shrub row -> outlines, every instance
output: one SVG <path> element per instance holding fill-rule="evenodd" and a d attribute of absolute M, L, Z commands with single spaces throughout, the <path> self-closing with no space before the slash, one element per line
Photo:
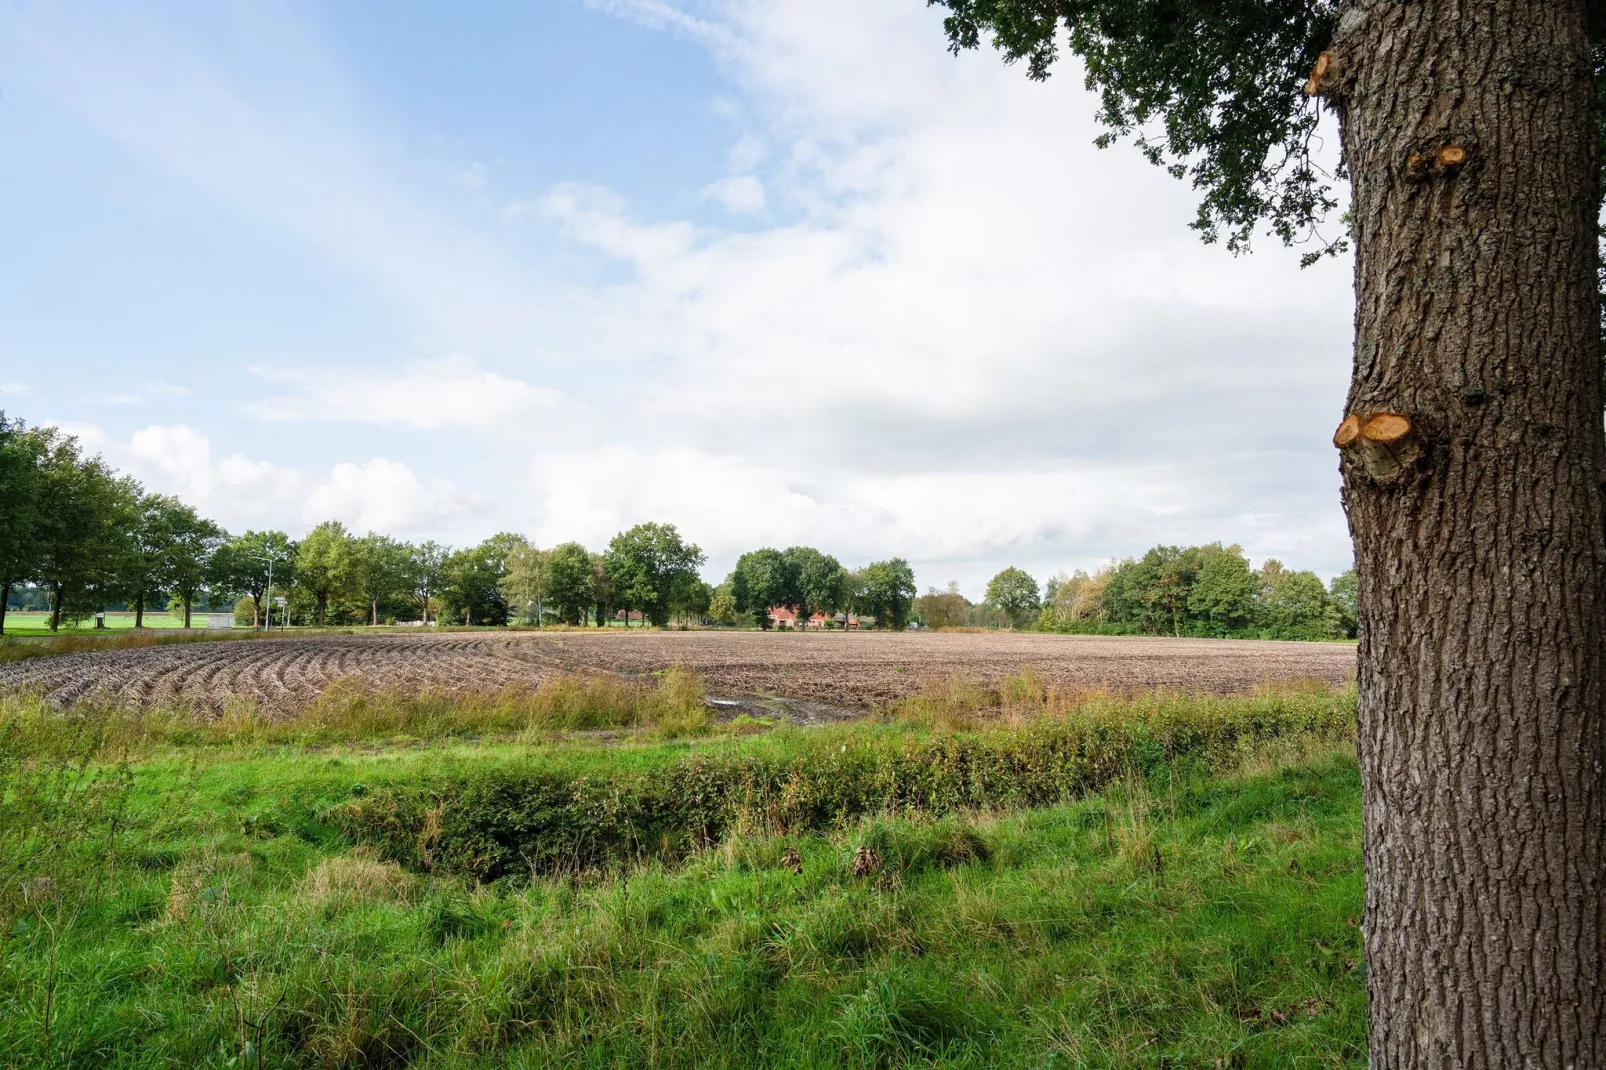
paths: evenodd
<path fill-rule="evenodd" d="M 405 785 L 357 790 L 327 814 L 346 836 L 411 869 L 466 875 L 486 882 L 507 876 L 615 868 L 653 857 L 671 861 L 744 829 L 774 832 L 830 830 L 868 813 L 944 814 L 967 809 L 1016 809 L 1050 805 L 1096 791 L 1121 777 L 1214 771 L 1238 764 L 1256 750 L 1280 740 L 1339 741 L 1353 738 L 1354 692 L 1306 692 L 1236 698 L 1176 696 L 1123 707 L 1106 705 L 1016 725 L 963 732 L 922 734 L 884 727 L 785 734 L 744 747 L 711 748 L 643 769 L 579 776 L 535 764 L 445 774 Z"/>

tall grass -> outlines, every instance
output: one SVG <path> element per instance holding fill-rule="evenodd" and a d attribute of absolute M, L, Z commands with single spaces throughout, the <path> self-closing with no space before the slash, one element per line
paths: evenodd
<path fill-rule="evenodd" d="M 913 724 L 936 730 L 967 730 L 1004 725 L 1018 725 L 1044 718 L 1086 717 L 1148 720 L 1171 715 L 1209 719 L 1235 712 L 1279 716 L 1295 709 L 1328 708 L 1335 702 L 1354 707 L 1354 685 L 1338 690 L 1321 680 L 1288 680 L 1260 685 L 1246 694 L 1220 694 L 1208 691 L 1148 690 L 1133 692 L 1054 686 L 1044 681 L 1029 666 L 987 685 L 961 673 L 936 675 L 923 679 L 919 693 L 884 704 L 871 712 L 874 720 Z"/>
<path fill-rule="evenodd" d="M 100 753 L 142 754 L 154 747 L 269 745 L 322 745 L 467 738 L 542 739 L 555 732 L 621 729 L 664 738 L 702 733 L 709 725 L 702 678 L 690 670 L 675 668 L 653 683 L 600 674 L 560 674 L 533 684 L 515 683 L 498 689 L 405 691 L 373 687 L 360 675 L 337 680 L 303 707 L 291 713 L 271 712 L 243 697 L 230 698 L 219 717 L 204 716 L 179 700 L 150 708 L 80 705 L 61 710 L 26 692 L 0 692 L 0 731 L 11 731 L 35 754 L 55 753 L 75 739 L 93 738 Z"/>
<path fill-rule="evenodd" d="M 109 868 L 104 892 L 60 918 L 37 899 L 0 932 L 0 1062 L 9 1065 L 308 1067 L 1050 1067 L 1364 1067 L 1364 987 L 1355 917 L 1362 900 L 1356 767 L 1352 758 L 1335 757 L 1218 781 L 1118 780 L 1104 796 L 1022 814 L 865 815 L 824 834 L 736 831 L 673 868 L 654 863 L 625 877 L 527 879 L 490 886 L 408 871 L 368 850 L 318 844 L 290 829 L 271 836 L 240 828 L 238 814 L 190 815 L 200 834 L 151 817 Z"/>
<path fill-rule="evenodd" d="M 825 831 L 873 813 L 920 813 L 937 816 L 973 809 L 1042 807 L 1081 797 L 1129 776 L 1197 776 L 1232 768 L 1254 754 L 1351 745 L 1354 728 L 1354 692 L 1307 690 L 1236 697 L 1159 695 L 1122 703 L 1105 696 L 1016 721 L 992 721 L 965 731 L 910 729 L 899 724 L 786 733 L 598 775 L 536 760 L 441 771 L 409 783 L 375 787 L 330 808 L 328 817 L 352 838 L 417 871 L 442 870 L 489 880 L 520 872 L 609 870 L 683 857 L 742 827 L 770 833 Z M 943 709 L 968 709 L 971 703 L 948 694 Z M 1032 701 L 1029 682 L 1020 684 L 1017 705 Z"/>
<path fill-rule="evenodd" d="M 67 634 L 45 637 L 0 636 L 0 664 L 40 657 L 46 657 L 83 652 L 143 648 L 163 645 L 281 637 L 277 634 L 199 629 L 188 631 L 160 631 L 146 629 L 90 634 Z"/>

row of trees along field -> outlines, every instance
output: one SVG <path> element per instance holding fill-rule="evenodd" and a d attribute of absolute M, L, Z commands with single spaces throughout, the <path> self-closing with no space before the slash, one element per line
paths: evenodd
<path fill-rule="evenodd" d="M 604 552 L 595 553 L 572 541 L 542 551 L 522 535 L 501 532 L 475 545 L 454 550 L 432 541 L 410 543 L 372 532 L 359 536 L 334 519 L 319 524 L 297 543 L 282 532 L 250 532 L 224 545 L 221 552 L 226 559 L 235 545 L 260 546 L 279 560 L 274 584 L 286 592 L 289 622 L 310 625 L 382 624 L 403 620 L 488 625 L 531 623 L 602 624 L 618 610 L 661 627 L 674 616 L 700 614 L 712 591 L 696 574 L 705 557 L 696 545 L 685 542 L 673 525 L 645 522 L 615 536 Z M 236 615 L 256 622 L 255 607 L 264 595 L 265 575 L 253 574 L 251 587 L 234 586 L 241 599 Z"/>
<path fill-rule="evenodd" d="M 1023 569 L 1007 568 L 989 582 L 985 603 L 971 604 L 955 587 L 918 596 L 911 565 L 899 557 L 850 570 L 829 554 L 807 546 L 750 550 L 717 588 L 699 578 L 705 555 L 669 524 L 643 523 L 617 535 L 601 553 L 570 541 L 545 550 L 510 532 L 455 551 L 432 541 L 411 543 L 373 532 L 359 535 L 333 520 L 319 524 L 297 543 L 283 531 L 248 531 L 235 537 L 172 496 L 150 494 L 54 428 L 28 427 L 0 416 L 0 631 L 7 603 L 49 609 L 52 629 L 118 605 L 132 609 L 139 627 L 148 608 L 174 603 L 188 628 L 192 606 L 233 606 L 238 621 L 260 626 L 269 588 L 287 600 L 280 619 L 297 624 L 330 625 L 440 619 L 467 624 L 604 622 L 619 612 L 659 627 L 679 619 L 770 628 L 772 608 L 785 607 L 802 619 L 854 614 L 865 623 L 902 630 L 912 619 L 928 626 L 1036 627 L 1047 631 L 1322 639 L 1355 634 L 1354 575 L 1346 572 L 1327 589 L 1317 576 L 1269 561 L 1256 573 L 1237 546 L 1156 547 L 1140 558 L 1116 562 L 1097 572 L 1055 576 L 1043 590 Z"/>
<path fill-rule="evenodd" d="M 147 608 L 175 600 L 188 628 L 192 606 L 231 605 L 253 625 L 262 623 L 269 586 L 288 600 L 284 611 L 292 623 L 339 624 L 428 619 L 435 614 L 477 625 L 552 619 L 573 623 L 592 615 L 599 624 L 617 608 L 661 627 L 675 614 L 701 615 L 714 594 L 696 573 L 706 559 L 698 547 L 684 541 L 672 525 L 641 524 L 615 536 L 604 553 L 591 553 L 575 542 L 540 551 L 519 535 L 504 533 L 456 551 L 433 542 L 409 543 L 381 534 L 356 535 L 337 521 L 321 523 L 297 543 L 282 531 L 251 531 L 235 536 L 172 496 L 147 493 L 138 482 L 83 452 L 75 439 L 51 427 L 31 427 L 0 412 L 0 632 L 8 605 L 19 604 L 48 609 L 52 630 L 113 606 L 128 606 L 141 627 Z"/>
<path fill-rule="evenodd" d="M 732 624 L 748 620 L 766 630 L 772 626 L 771 609 L 781 607 L 792 611 L 800 623 L 820 613 L 830 628 L 838 614 L 855 614 L 879 627 L 902 629 L 909 624 L 917 590 L 911 566 L 902 558 L 874 562 L 858 570 L 847 569 L 833 556 L 811 547 L 796 546 L 781 550 L 765 547 L 741 555 L 733 572 L 717 587 L 709 612 L 714 622 Z"/>
<path fill-rule="evenodd" d="M 916 601 L 915 614 L 926 626 L 1017 627 L 1031 625 L 1042 631 L 1088 634 L 1125 634 L 1315 640 L 1353 638 L 1356 633 L 1356 575 L 1351 569 L 1326 585 L 1314 572 L 1290 570 L 1273 558 L 1254 571 L 1239 546 L 1213 543 L 1195 547 L 1156 546 L 1139 558 L 1112 562 L 1090 575 L 1084 571 L 1055 575 L 1042 588 L 1024 569 L 1006 568 L 989 581 L 985 602 L 973 604 L 952 583 L 946 591 L 930 589 Z"/>

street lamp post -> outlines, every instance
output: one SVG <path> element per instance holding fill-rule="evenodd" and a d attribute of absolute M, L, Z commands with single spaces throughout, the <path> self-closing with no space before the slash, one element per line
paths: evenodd
<path fill-rule="evenodd" d="M 273 601 L 272 595 L 273 589 L 273 566 L 276 558 L 270 553 L 252 554 L 260 560 L 264 560 L 268 566 L 267 588 L 263 601 L 263 618 L 265 631 L 271 632 L 271 616 Z"/>

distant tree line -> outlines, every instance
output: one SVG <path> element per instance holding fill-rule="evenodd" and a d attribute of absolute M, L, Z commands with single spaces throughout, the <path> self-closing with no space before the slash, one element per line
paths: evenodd
<path fill-rule="evenodd" d="M 1141 557 L 1112 562 L 1091 575 L 1084 571 L 1055 575 L 1040 590 L 1035 579 L 1019 568 L 1006 568 L 989 582 L 984 603 L 971 604 L 952 583 L 946 591 L 930 589 L 916 601 L 915 616 L 928 627 L 1029 627 L 1052 632 L 1319 640 L 1354 637 L 1356 629 L 1356 578 L 1352 569 L 1325 585 L 1314 572 L 1290 570 L 1276 559 L 1269 559 L 1256 571 L 1239 546 L 1213 543 L 1194 547 L 1156 546 Z"/>
<path fill-rule="evenodd" d="M 476 624 L 605 621 L 618 614 L 663 627 L 675 616 L 702 619 L 715 592 L 697 574 L 706 557 L 668 524 L 645 523 L 618 534 L 600 554 L 571 541 L 543 551 L 518 534 L 500 533 L 474 546 L 454 550 L 431 541 L 414 544 L 376 533 L 356 534 L 334 519 L 315 526 L 299 543 L 281 530 L 250 530 L 235 536 L 173 497 L 148 493 L 134 479 L 117 473 L 98 457 L 85 457 L 76 439 L 51 427 L 31 427 L 0 412 L 0 633 L 9 606 L 48 610 L 52 630 L 115 606 L 131 608 L 140 627 L 148 608 L 180 604 L 185 628 L 197 604 L 232 606 L 238 620 L 258 627 L 268 622 L 269 594 L 285 600 L 273 623 L 324 625 L 376 624 L 407 620 Z"/>
<path fill-rule="evenodd" d="M 281 530 L 250 530 L 235 536 L 172 496 L 152 494 L 96 457 L 85 457 L 76 439 L 51 427 L 31 427 L 0 412 L 0 633 L 8 605 L 47 610 L 52 630 L 116 606 L 131 609 L 140 627 L 148 610 L 170 606 L 188 628 L 193 607 L 232 607 L 239 624 L 282 624 L 341 626 L 412 621 L 478 625 L 604 623 L 619 616 L 662 628 L 675 621 L 772 627 L 771 610 L 785 607 L 800 623 L 820 614 L 829 626 L 852 619 L 877 627 L 1033 627 L 1044 631 L 1320 639 L 1355 635 L 1355 577 L 1350 571 L 1326 587 L 1314 573 L 1291 571 L 1273 559 L 1254 571 L 1238 546 L 1155 547 L 1139 558 L 1114 562 L 1097 572 L 1056 575 L 1043 588 L 1021 568 L 1005 568 L 989 582 L 984 603 L 972 604 L 953 586 L 919 595 L 909 562 L 899 557 L 851 569 L 815 547 L 761 548 L 745 553 L 722 583 L 711 587 L 698 574 L 707 557 L 670 524 L 644 523 L 617 534 L 600 553 L 572 541 L 543 550 L 521 535 L 504 532 L 462 549 L 349 530 L 336 519 L 319 524 L 297 542 Z"/>

